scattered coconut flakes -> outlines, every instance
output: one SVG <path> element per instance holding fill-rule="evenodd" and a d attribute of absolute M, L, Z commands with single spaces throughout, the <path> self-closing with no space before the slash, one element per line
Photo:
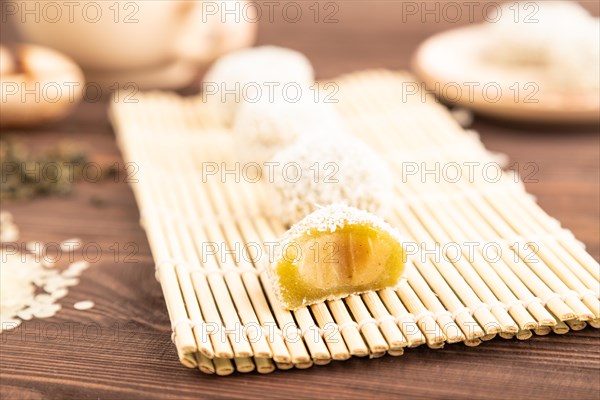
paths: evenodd
<path fill-rule="evenodd" d="M 13 222 L 13 217 L 11 213 L 3 210 L 0 214 L 0 242 L 16 242 L 19 236 L 19 232 L 17 226 Z"/>
<path fill-rule="evenodd" d="M 62 286 L 50 285 L 46 284 L 44 285 L 43 286 L 43 290 L 46 292 L 51 293 L 59 289 L 63 288 Z"/>
<path fill-rule="evenodd" d="M 76 278 L 80 276 L 80 272 L 73 270 L 67 269 L 61 273 L 61 276 L 65 278 Z"/>
<path fill-rule="evenodd" d="M 0 249 L 0 257 L 3 261 L 0 265 L 0 332 L 17 328 L 25 320 L 30 320 L 34 317 L 39 318 L 46 318 L 54 316 L 62 307 L 56 300 L 64 297 L 69 293 L 66 287 L 78 285 L 79 279 L 75 278 L 90 266 L 87 261 L 78 261 L 71 264 L 64 272 L 70 271 L 63 277 L 56 268 L 56 264 L 48 261 L 39 262 L 35 256 L 41 250 L 42 242 L 31 241 L 26 244 L 25 249 L 29 252 L 18 254 L 6 253 Z M 0 211 L 0 241 L 18 241 L 18 228 L 12 222 L 12 214 L 5 211 Z M 70 239 L 62 243 L 76 242 L 80 243 L 79 239 Z M 41 287 L 46 293 L 35 294 Z M 84 304 L 85 307 L 93 307 L 93 301 L 91 306 Z M 73 245 L 67 247 L 73 250 Z"/>
<path fill-rule="evenodd" d="M 92 301 L 90 300 L 86 300 L 84 301 L 80 301 L 75 303 L 73 306 L 74 309 L 82 311 L 84 310 L 88 310 L 94 307 L 95 305 L 96 304 Z"/>
<path fill-rule="evenodd" d="M 80 276 L 82 272 L 88 268 L 89 268 L 89 263 L 83 260 L 82 261 L 78 261 L 71 264 L 66 270 L 62 272 L 61 276 L 68 278 L 75 278 Z"/>
<path fill-rule="evenodd" d="M 10 319 L 14 317 L 16 313 L 32 302 L 35 294 L 36 286 L 32 283 L 32 278 L 36 277 L 42 269 L 41 265 L 33 261 L 31 257 L 23 257 L 17 254 L 5 254 L 5 252 L 0 252 L 3 261 L 0 265 L 0 314 L 2 318 Z"/>
<path fill-rule="evenodd" d="M 63 280 L 64 286 L 75 286 L 79 284 L 80 280 L 76 278 L 67 278 Z"/>
<path fill-rule="evenodd" d="M 57 312 L 61 310 L 62 309 L 62 305 L 57 303 L 52 303 L 54 304 L 49 304 L 48 303 L 47 308 L 53 310 Z"/>
<path fill-rule="evenodd" d="M 34 313 L 34 317 L 39 318 L 49 318 L 53 316 L 59 311 L 52 308 L 39 307 Z"/>
<path fill-rule="evenodd" d="M 54 300 L 51 295 L 44 293 L 43 293 L 35 296 L 35 301 L 39 303 L 53 303 L 53 299 Z"/>
<path fill-rule="evenodd" d="M 17 316 L 23 320 L 31 320 L 33 317 L 33 313 L 31 308 L 29 307 L 25 309 L 18 312 L 17 315 Z"/>
<path fill-rule="evenodd" d="M 90 266 L 89 262 L 88 262 L 84 260 L 80 260 L 72 263 L 68 268 L 68 269 L 72 270 L 83 271 L 89 268 Z"/>
<path fill-rule="evenodd" d="M 40 276 L 46 278 L 50 278 L 55 277 L 59 275 L 59 271 L 56 269 L 42 269 L 44 270 L 40 271 Z"/>
<path fill-rule="evenodd" d="M 52 298 L 56 300 L 64 297 L 68 294 L 68 290 L 65 288 L 60 288 L 50 293 L 50 296 L 52 296 Z"/>
<path fill-rule="evenodd" d="M 13 224 L 11 223 L 2 223 L 2 227 L 0 229 L 0 242 L 15 242 L 18 240 L 19 234 L 18 228 Z"/>
<path fill-rule="evenodd" d="M 461 107 L 456 107 L 449 111 L 452 116 L 461 127 L 466 128 L 471 126 L 474 120 L 474 115 L 472 111 L 468 109 Z"/>
<path fill-rule="evenodd" d="M 45 286 L 56 289 L 57 288 L 65 287 L 66 286 L 64 283 L 65 279 L 63 276 L 59 275 L 55 275 L 48 278 Z M 53 289 L 51 290 L 47 290 L 45 291 L 50 292 L 54 291 Z"/>

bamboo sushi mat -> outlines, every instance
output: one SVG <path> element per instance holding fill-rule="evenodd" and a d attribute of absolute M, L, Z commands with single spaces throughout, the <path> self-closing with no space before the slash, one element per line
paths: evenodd
<path fill-rule="evenodd" d="M 410 254 L 404 279 L 394 288 L 347 297 L 290 312 L 280 309 L 267 278 L 260 246 L 274 242 L 286 229 L 268 213 L 264 180 L 257 182 L 242 173 L 213 173 L 215 169 L 235 171 L 236 158 L 231 134 L 220 122 L 219 116 L 197 97 L 183 98 L 173 94 L 154 92 L 142 94 L 137 104 L 115 103 L 110 111 L 125 160 L 137 165 L 136 181 L 132 185 L 157 267 L 156 273 L 165 297 L 179 359 L 185 366 L 223 375 L 236 371 L 268 373 L 277 369 L 305 368 L 357 356 L 400 355 L 409 348 L 425 345 L 436 350 L 451 342 L 474 346 L 495 337 L 525 339 L 535 334 L 562 334 L 589 326 L 600 327 L 600 267 L 571 233 L 543 211 L 510 171 L 504 171 L 496 181 L 500 156 L 485 150 L 476 133 L 462 129 L 445 109 L 427 95 L 405 96 L 415 79 L 406 73 L 377 70 L 351 74 L 338 78 L 337 109 L 353 133 L 367 141 L 389 163 L 396 176 L 394 213 L 387 220 L 420 249 Z M 423 172 L 441 170 L 441 178 Z"/>

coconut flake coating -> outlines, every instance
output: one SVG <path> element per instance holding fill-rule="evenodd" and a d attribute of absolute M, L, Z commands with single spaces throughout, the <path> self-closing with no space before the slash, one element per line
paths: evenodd
<path fill-rule="evenodd" d="M 345 130 L 343 121 L 332 104 L 315 101 L 315 96 L 311 90 L 306 90 L 298 101 L 293 102 L 280 96 L 271 101 L 265 98 L 257 102 L 245 102 L 240 105 L 233 124 L 234 139 L 239 157 L 243 161 L 264 162 L 269 160 L 279 151 L 293 143 L 302 134 L 329 134 L 333 132 L 341 133 Z"/>
<path fill-rule="evenodd" d="M 365 143 L 352 135 L 335 134 L 321 135 L 317 134 L 300 136 L 293 144 L 277 154 L 273 159 L 273 175 L 269 177 L 272 190 L 272 213 L 286 225 L 291 225 L 316 210 L 319 205 L 342 203 L 383 216 L 387 215 L 393 192 L 393 179 L 387 164 Z"/>
<path fill-rule="evenodd" d="M 276 93 L 281 93 L 284 85 L 289 84 L 297 85 L 303 88 L 307 88 L 314 84 L 314 71 L 308 59 L 301 53 L 290 49 L 274 46 L 260 46 L 262 47 L 249 48 L 229 53 L 218 59 L 207 72 L 203 80 L 203 87 L 205 88 L 217 86 L 218 93 L 206 95 L 206 101 L 212 104 L 219 103 L 223 104 L 223 112 L 227 123 L 231 123 L 239 105 L 246 95 L 254 100 L 268 97 L 271 89 Z M 233 95 L 231 91 L 238 91 Z"/>
<path fill-rule="evenodd" d="M 292 242 L 305 235 L 309 235 L 315 232 L 327 232 L 332 233 L 339 229 L 343 228 L 347 225 L 367 225 L 379 231 L 383 231 L 387 233 L 399 242 L 403 241 L 398 231 L 380 217 L 364 210 L 349 206 L 343 203 L 335 203 L 324 207 L 320 207 L 290 227 L 278 242 L 282 245 Z M 276 262 L 280 258 L 281 254 L 277 253 L 275 260 Z M 278 246 L 280 249 L 285 246 Z"/>
<path fill-rule="evenodd" d="M 549 1 L 541 2 L 522 1 L 504 3 L 500 9 L 500 17 L 498 21 L 491 21 L 487 25 L 490 42 L 486 56 L 496 62 L 514 65 L 544 67 L 551 84 L 556 89 L 570 90 L 597 89 L 600 85 L 599 71 L 600 65 L 600 32 L 598 19 L 591 16 L 585 9 L 575 2 L 569 1 Z"/>

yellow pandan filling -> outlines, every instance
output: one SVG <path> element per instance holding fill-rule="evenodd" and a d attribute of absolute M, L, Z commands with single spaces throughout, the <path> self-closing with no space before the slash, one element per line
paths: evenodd
<path fill-rule="evenodd" d="M 402 245 L 397 236 L 375 224 L 363 222 L 347 222 L 333 231 L 308 230 L 286 243 L 281 255 L 272 267 L 273 280 L 278 286 L 276 291 L 284 308 L 292 309 L 330 299 L 341 298 L 353 294 L 376 290 L 395 285 L 404 271 L 405 255 Z"/>

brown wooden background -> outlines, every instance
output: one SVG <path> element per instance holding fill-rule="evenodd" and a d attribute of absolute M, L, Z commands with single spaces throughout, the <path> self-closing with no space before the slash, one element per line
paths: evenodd
<path fill-rule="evenodd" d="M 56 242 L 72 237 L 82 238 L 85 243 L 97 243 L 104 253 L 62 303 L 65 309 L 52 319 L 29 321 L 16 331 L 0 334 L 0 393 L 2 399 L 199 398 L 321 397 L 334 398 L 362 397 L 449 398 L 567 398 L 590 399 L 600 397 L 600 332 L 589 328 L 563 336 L 553 334 L 524 341 L 496 339 L 473 349 L 457 344 L 435 351 L 427 348 L 409 349 L 401 358 L 386 357 L 376 360 L 356 359 L 304 370 L 277 372 L 268 376 L 236 374 L 225 378 L 204 375 L 180 365 L 169 337 L 170 328 L 161 291 L 153 276 L 153 265 L 145 235 L 138 223 L 139 214 L 131 191 L 121 176 L 118 182 L 78 183 L 71 197 L 39 199 L 22 203 L 4 203 L 1 208 L 12 212 L 22 232 L 21 241 L 38 240 Z M 405 5 L 397 1 L 347 1 L 338 4 L 335 23 L 325 23 L 323 13 L 316 24 L 308 9 L 313 2 L 300 2 L 305 13 L 298 23 L 289 23 L 276 12 L 273 21 L 261 18 L 258 42 L 284 45 L 301 50 L 312 60 L 320 78 L 329 78 L 345 72 L 371 67 L 408 68 L 409 57 L 421 41 L 435 32 L 467 22 L 465 18 L 456 23 L 444 21 L 442 8 L 435 23 L 436 14 L 410 16 L 402 12 Z M 598 127 L 523 126 L 477 118 L 475 125 L 488 148 L 506 153 L 520 165 L 534 161 L 539 167 L 535 182 L 526 183 L 529 191 L 537 196 L 541 205 L 581 239 L 596 259 L 600 257 L 599 222 L 599 192 L 600 148 Z M 38 148 L 69 137 L 88 149 L 94 160 L 103 164 L 122 163 L 106 113 L 106 102 L 86 102 L 67 121 L 51 126 L 17 133 Z M 93 298 L 97 305 L 89 312 L 77 312 L 70 307 L 75 301 Z M 89 200 L 94 194 L 106 200 L 104 208 L 94 207 Z M 131 260 L 125 258 L 132 244 L 138 248 Z M 444 2 L 427 2 L 427 7 L 444 7 Z M 597 1 L 585 3 L 598 14 Z M 13 37 L 3 26 L 3 39 Z M 334 10 L 321 3 L 322 12 Z M 426 2 L 415 2 L 419 8 Z"/>

